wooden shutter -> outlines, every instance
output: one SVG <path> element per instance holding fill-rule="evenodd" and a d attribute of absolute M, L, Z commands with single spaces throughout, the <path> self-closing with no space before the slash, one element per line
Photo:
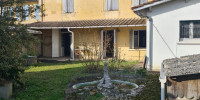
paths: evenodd
<path fill-rule="evenodd" d="M 133 6 L 137 6 L 141 3 L 139 1 L 141 0 L 133 0 Z"/>
<path fill-rule="evenodd" d="M 119 8 L 119 0 L 112 0 L 112 10 L 118 10 Z"/>
<path fill-rule="evenodd" d="M 139 31 L 134 31 L 134 48 L 139 48 Z"/>
<path fill-rule="evenodd" d="M 69 0 L 63 0 L 63 13 L 64 13 L 68 12 L 67 7 L 67 1 Z"/>
<path fill-rule="evenodd" d="M 133 49 L 133 43 L 134 45 L 133 38 L 133 30 L 130 30 L 129 35 L 129 48 L 132 49 Z"/>
<path fill-rule="evenodd" d="M 73 11 L 74 13 L 74 0 L 68 0 L 68 12 L 72 13 Z"/>
<path fill-rule="evenodd" d="M 111 11 L 111 4 L 112 0 L 105 0 L 105 10 L 109 11 L 110 9 Z"/>

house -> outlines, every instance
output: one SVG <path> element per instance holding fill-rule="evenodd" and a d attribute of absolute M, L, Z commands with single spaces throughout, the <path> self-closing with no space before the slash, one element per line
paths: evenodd
<path fill-rule="evenodd" d="M 132 12 L 131 8 L 133 5 L 137 6 L 148 1 L 146 0 L 94 0 L 39 0 L 39 5 L 44 5 L 43 9 L 46 16 L 41 17 L 38 19 L 42 22 L 36 22 L 28 25 L 28 28 L 38 30 L 42 32 L 41 41 L 42 39 L 40 57 L 69 57 L 74 60 L 75 58 L 87 56 L 87 55 L 100 57 L 102 59 L 111 58 L 115 58 L 129 60 L 133 60 L 144 61 L 146 54 L 146 19 L 140 17 Z M 86 50 L 88 52 L 83 54 Z"/>
<path fill-rule="evenodd" d="M 147 23 L 147 52 L 148 64 L 148 68 L 152 70 L 160 69 L 162 63 L 164 59 L 174 58 L 184 56 L 198 54 L 200 53 L 200 30 L 199 32 L 200 26 L 199 28 L 200 22 L 200 14 L 196 12 L 198 12 L 200 8 L 200 1 L 198 0 L 156 0 L 149 2 L 132 8 L 136 14 L 141 15 L 139 16 L 148 18 Z"/>

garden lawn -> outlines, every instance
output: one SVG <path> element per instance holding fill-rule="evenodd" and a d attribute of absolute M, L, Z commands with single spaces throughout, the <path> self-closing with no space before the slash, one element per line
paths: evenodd
<path fill-rule="evenodd" d="M 70 63 L 52 64 L 42 63 L 37 66 L 32 66 L 27 69 L 24 74 L 21 75 L 21 80 L 24 84 L 24 87 L 19 89 L 18 87 L 14 92 L 14 98 L 17 100 L 63 100 L 65 96 L 65 94 L 64 92 L 67 86 L 67 85 L 73 76 L 77 75 L 81 76 L 81 72 L 83 68 L 81 64 L 82 63 L 74 62 L 75 63 Z"/>

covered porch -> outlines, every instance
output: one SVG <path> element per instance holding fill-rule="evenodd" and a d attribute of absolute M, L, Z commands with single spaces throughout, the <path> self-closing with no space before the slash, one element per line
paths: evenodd
<path fill-rule="evenodd" d="M 70 58 L 70 60 L 74 60 L 76 59 L 83 58 L 85 59 L 90 56 L 98 56 L 95 58 L 105 59 L 110 58 L 114 58 L 130 60 L 137 60 L 141 61 L 145 58 L 146 50 L 145 48 L 139 48 L 131 49 L 130 46 L 130 34 L 131 30 L 145 30 L 146 23 L 145 19 L 135 19 L 129 18 L 131 19 L 113 19 L 91 20 L 80 20 L 74 21 L 52 22 L 41 22 L 33 23 L 28 25 L 30 29 L 39 30 L 42 32 L 41 39 L 42 40 L 41 45 L 41 57 L 50 58 L 57 58 L 59 57 L 64 58 L 62 57 Z"/>

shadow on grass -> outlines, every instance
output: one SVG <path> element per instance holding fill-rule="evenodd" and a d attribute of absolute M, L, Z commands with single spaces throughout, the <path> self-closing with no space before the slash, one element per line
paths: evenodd
<path fill-rule="evenodd" d="M 81 76 L 82 72 L 80 71 L 84 68 L 82 67 L 77 67 L 73 68 L 60 69 L 44 71 L 34 72 L 26 72 L 22 75 L 21 76 L 21 80 L 24 84 L 23 88 L 16 88 L 14 92 L 14 99 L 19 100 L 23 99 L 24 100 L 63 100 L 65 95 L 64 92 L 67 87 L 67 85 L 70 81 L 73 78 L 77 76 Z"/>

